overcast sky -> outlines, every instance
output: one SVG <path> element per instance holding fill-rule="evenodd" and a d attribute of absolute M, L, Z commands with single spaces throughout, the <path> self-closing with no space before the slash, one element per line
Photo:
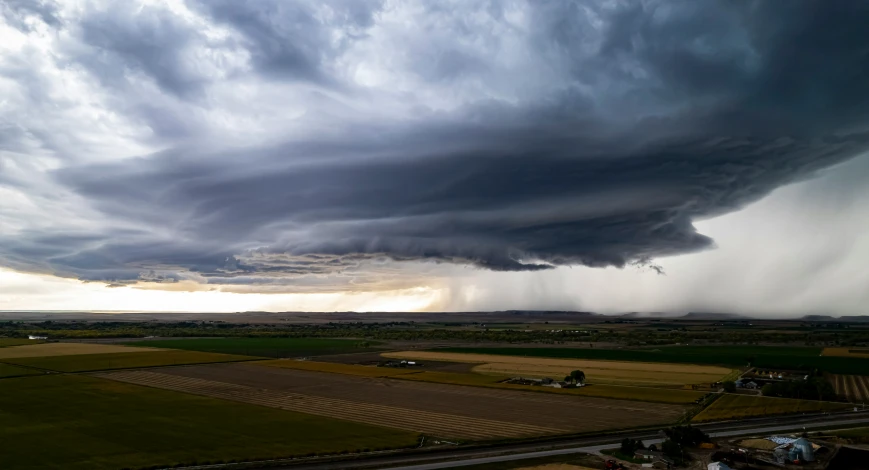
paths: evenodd
<path fill-rule="evenodd" d="M 0 309 L 199 310 L 430 310 L 579 309 L 612 313 L 630 311 L 706 311 L 777 315 L 869 313 L 869 40 L 869 3 L 850 1 L 417 1 L 6 1 L 0 12 Z"/>

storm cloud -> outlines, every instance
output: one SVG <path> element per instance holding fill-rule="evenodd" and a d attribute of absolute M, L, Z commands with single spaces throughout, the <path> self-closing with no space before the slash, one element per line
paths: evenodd
<path fill-rule="evenodd" d="M 185 5 L 68 9 L 16 2 L 4 15 L 25 44 L 0 62 L 1 96 L 30 89 L 28 96 L 10 101 L 22 118 L 0 117 L 0 198 L 0 267 L 114 284 L 191 282 L 295 292 L 405 288 L 457 265 L 496 271 L 541 271 L 559 266 L 616 267 L 715 248 L 713 240 L 695 230 L 695 221 L 735 211 L 790 183 L 804 180 L 869 150 L 869 5 L 853 1 L 733 2 L 455 2 L 190 2 Z M 65 89 L 55 70 L 74 75 L 90 98 L 58 98 L 50 88 Z M 67 118 L 54 122 L 23 112 L 57 102 Z M 30 75 L 52 82 L 35 90 L 25 79 Z M 28 59 L 27 50 L 51 52 Z M 117 143 L 94 143 L 109 134 Z"/>

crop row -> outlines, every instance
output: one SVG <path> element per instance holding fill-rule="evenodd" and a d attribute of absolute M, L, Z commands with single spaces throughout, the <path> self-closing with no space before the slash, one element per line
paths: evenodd
<path fill-rule="evenodd" d="M 861 402 L 869 401 L 869 377 L 852 375 L 833 375 L 829 377 L 837 394 L 853 402 Z"/>
<path fill-rule="evenodd" d="M 267 390 L 227 383 L 144 371 L 126 371 L 100 375 L 100 377 L 142 385 L 255 404 L 288 410 L 354 421 L 445 437 L 479 440 L 558 433 L 562 431 L 556 429 L 440 413 L 305 395 L 274 390 Z"/>

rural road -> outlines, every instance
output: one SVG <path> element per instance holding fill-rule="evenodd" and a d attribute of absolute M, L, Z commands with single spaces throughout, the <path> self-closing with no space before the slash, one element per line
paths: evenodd
<path fill-rule="evenodd" d="M 659 442 L 660 438 L 656 432 L 631 431 L 599 437 L 568 438 L 546 442 L 521 443 L 491 447 L 448 450 L 416 454 L 383 455 L 342 461 L 298 463 L 282 463 L 268 468 L 290 470 L 340 470 L 386 468 L 393 470 L 428 470 L 452 468 L 474 465 L 579 453 L 598 453 L 603 449 L 615 447 L 625 437 L 639 438 L 648 444 Z M 844 413 L 764 418 L 736 422 L 702 425 L 696 426 L 714 437 L 725 437 L 800 430 L 804 427 L 808 430 L 833 426 L 849 426 L 869 424 L 869 413 L 849 413 Z M 199 468 L 220 468 L 217 466 L 204 466 Z"/>

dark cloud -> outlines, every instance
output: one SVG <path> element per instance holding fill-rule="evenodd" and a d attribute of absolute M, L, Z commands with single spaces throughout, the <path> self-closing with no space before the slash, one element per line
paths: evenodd
<path fill-rule="evenodd" d="M 32 24 L 28 21 L 33 18 L 49 26 L 58 26 L 60 21 L 57 15 L 57 6 L 56 2 L 49 0 L 6 0 L 0 6 L 0 14 L 6 22 L 20 30 L 27 32 L 32 31 Z"/>
<path fill-rule="evenodd" d="M 211 18 L 236 30 L 245 38 L 245 45 L 257 70 L 268 77 L 327 85 L 337 85 L 341 80 L 333 75 L 327 66 L 335 56 L 344 51 L 347 45 L 365 34 L 365 30 L 373 24 L 373 15 L 382 5 L 382 0 L 333 0 L 322 2 L 289 2 L 266 0 L 220 0 L 216 1 L 190 1 L 189 6 L 205 11 Z"/>
<path fill-rule="evenodd" d="M 485 95 L 444 111 L 427 109 L 413 116 L 368 118 L 365 110 L 326 114 L 330 128 L 286 139 L 284 143 L 213 151 L 191 146 L 111 163 L 62 168 L 52 173 L 58 184 L 73 191 L 120 228 L 74 237 L 0 236 L 0 262 L 10 267 L 114 282 L 195 280 L 231 284 L 374 286 L 395 275 L 395 262 L 459 264 L 504 271 L 542 270 L 561 265 L 618 266 L 636 263 L 656 270 L 655 258 L 707 249 L 714 241 L 694 230 L 694 220 L 737 210 L 774 190 L 869 149 L 869 8 L 858 2 L 739 3 L 702 1 L 683 8 L 652 2 L 629 2 L 593 11 L 585 3 L 531 3 L 526 45 L 541 67 L 524 73 L 550 74 L 552 84 L 506 99 Z M 388 105 L 369 90 L 345 86 L 348 78 L 335 72 L 335 61 L 376 24 L 380 3 L 330 2 L 323 4 L 225 1 L 190 5 L 242 35 L 256 73 L 267 78 L 320 84 L 347 100 L 375 96 L 370 115 Z M 187 74 L 178 53 L 165 48 L 165 41 L 188 37 L 172 28 L 114 30 L 101 20 L 84 38 L 148 73 L 163 89 L 182 98 L 202 84 Z M 412 73 L 434 83 L 491 79 L 501 93 L 512 77 L 492 77 L 501 69 L 487 58 L 451 44 L 436 44 Z M 450 19 L 451 31 L 477 38 L 477 32 Z M 493 7 L 484 9 L 496 21 L 509 24 L 508 15 Z M 166 116 L 166 134 L 184 125 L 175 115 Z M 160 111 L 155 107 L 150 120 L 159 121 Z"/>
<path fill-rule="evenodd" d="M 199 94 L 208 78 L 199 71 L 193 57 L 188 52 L 191 44 L 207 42 L 201 32 L 195 30 L 192 26 L 166 9 L 122 3 L 112 5 L 109 9 L 89 11 L 79 24 L 81 38 L 90 48 L 77 57 L 78 61 L 90 69 L 95 77 L 109 87 L 129 88 L 130 71 L 141 73 L 153 80 L 163 90 L 181 97 L 192 97 Z"/>

